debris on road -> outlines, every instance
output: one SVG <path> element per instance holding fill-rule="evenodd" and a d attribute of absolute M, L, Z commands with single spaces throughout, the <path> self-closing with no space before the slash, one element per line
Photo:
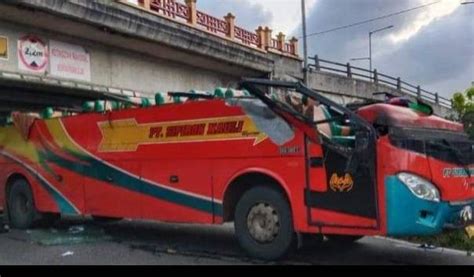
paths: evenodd
<path fill-rule="evenodd" d="M 167 251 L 168 254 L 175 254 L 178 252 L 174 249 L 168 248 Z"/>
<path fill-rule="evenodd" d="M 438 248 L 437 246 L 425 243 L 423 245 L 422 243 L 419 247 L 426 250 L 434 250 Z"/>
<path fill-rule="evenodd" d="M 32 241 L 41 245 L 48 246 L 69 245 L 73 245 L 89 243 L 93 243 L 103 241 L 109 241 L 113 238 L 111 236 L 107 235 L 103 229 L 96 226 L 86 226 L 80 225 L 78 226 L 68 226 L 46 229 L 31 230 L 29 233 L 31 236 Z"/>
<path fill-rule="evenodd" d="M 74 254 L 74 252 L 70 251 L 68 251 L 66 252 L 61 255 L 62 257 L 73 256 Z"/>
<path fill-rule="evenodd" d="M 78 234 L 84 232 L 85 229 L 84 226 L 73 226 L 68 229 L 68 230 L 69 233 L 74 234 Z"/>

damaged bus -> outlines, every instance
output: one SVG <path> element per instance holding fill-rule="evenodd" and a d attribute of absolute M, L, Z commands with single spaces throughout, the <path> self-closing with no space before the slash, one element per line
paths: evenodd
<path fill-rule="evenodd" d="M 184 97 L 186 101 L 165 104 L 159 101 L 154 105 L 99 111 L 43 119 L 15 113 L 11 124 L 0 128 L 0 206 L 12 227 L 22 229 L 34 227 L 36 223 L 63 215 L 91 216 L 104 219 L 143 219 L 177 223 L 214 224 L 234 222 L 236 238 L 250 256 L 271 260 L 281 258 L 291 250 L 299 234 L 327 236 L 330 240 L 349 243 L 366 236 L 429 236 L 438 234 L 447 228 L 464 228 L 471 225 L 474 193 L 474 144 L 465 133 L 462 125 L 434 116 L 431 108 L 423 103 L 400 98 L 348 107 L 340 105 L 299 83 L 262 80 L 245 80 L 241 84 L 246 93 L 230 93 L 223 98 L 199 93 L 172 94 L 174 98 Z"/>

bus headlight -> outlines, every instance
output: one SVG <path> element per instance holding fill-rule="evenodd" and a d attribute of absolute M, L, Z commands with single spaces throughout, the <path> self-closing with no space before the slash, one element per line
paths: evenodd
<path fill-rule="evenodd" d="M 407 186 L 412 193 L 417 197 L 421 199 L 436 202 L 440 202 L 440 194 L 438 189 L 430 182 L 416 175 L 408 173 L 401 173 L 397 175 L 400 181 Z"/>

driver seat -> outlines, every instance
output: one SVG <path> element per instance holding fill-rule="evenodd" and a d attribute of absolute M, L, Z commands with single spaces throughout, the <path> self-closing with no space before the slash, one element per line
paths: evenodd
<path fill-rule="evenodd" d="M 340 125 L 333 121 L 332 122 L 328 122 L 317 125 L 318 132 L 330 140 L 342 145 L 350 147 L 354 147 L 355 143 L 355 136 L 346 136 L 342 135 L 342 129 Z M 313 119 L 315 122 L 325 120 L 329 120 L 333 117 L 328 110 L 324 105 L 313 106 Z"/>

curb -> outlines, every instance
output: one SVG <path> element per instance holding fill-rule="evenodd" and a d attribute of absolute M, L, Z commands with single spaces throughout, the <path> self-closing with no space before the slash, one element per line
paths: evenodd
<path fill-rule="evenodd" d="M 419 244 L 406 241 L 402 240 L 384 237 L 378 236 L 374 236 L 373 238 L 381 240 L 384 240 L 399 245 L 399 247 L 404 247 L 416 250 L 427 252 L 437 253 L 442 254 L 446 254 L 464 256 L 473 256 L 474 258 L 473 253 L 472 253 L 468 251 L 464 251 L 455 249 L 440 247 L 433 246 L 423 247 L 423 244 Z"/>

